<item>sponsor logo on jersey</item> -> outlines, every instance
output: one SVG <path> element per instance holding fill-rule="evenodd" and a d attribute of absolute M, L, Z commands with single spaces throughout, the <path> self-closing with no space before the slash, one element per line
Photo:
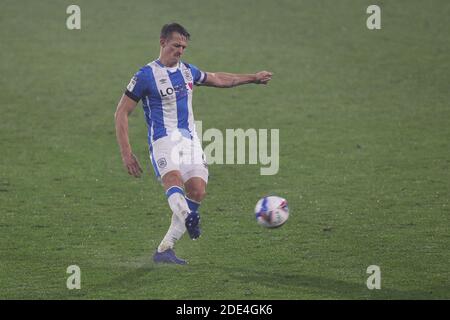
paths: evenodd
<path fill-rule="evenodd" d="M 161 88 L 160 92 L 159 90 L 161 97 L 165 97 L 173 94 L 174 92 L 174 88 L 169 87 L 165 89 L 165 90 L 164 92 Z"/>

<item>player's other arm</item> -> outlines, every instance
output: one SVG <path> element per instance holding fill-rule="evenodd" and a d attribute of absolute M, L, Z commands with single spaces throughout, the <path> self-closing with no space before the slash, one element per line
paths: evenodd
<path fill-rule="evenodd" d="M 245 84 L 249 84 L 251 83 L 258 84 L 262 84 L 266 85 L 270 81 L 272 77 L 272 73 L 267 71 L 263 71 L 253 74 L 237 74 L 221 72 L 217 72 L 213 73 L 209 72 L 206 73 L 207 76 L 205 82 L 202 84 L 210 86 L 221 88 L 229 88 Z"/>
<path fill-rule="evenodd" d="M 116 135 L 124 165 L 128 171 L 129 174 L 135 177 L 139 177 L 143 171 L 136 157 L 132 152 L 131 147 L 129 142 L 128 129 L 128 117 L 137 106 L 137 102 L 130 98 L 124 94 L 121 98 L 118 104 L 115 114 L 115 121 Z"/>

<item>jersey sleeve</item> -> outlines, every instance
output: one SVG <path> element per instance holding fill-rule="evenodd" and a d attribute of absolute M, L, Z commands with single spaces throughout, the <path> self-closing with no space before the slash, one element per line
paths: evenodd
<path fill-rule="evenodd" d="M 201 71 L 199 68 L 194 65 L 190 64 L 189 66 L 191 70 L 192 76 L 193 74 L 194 83 L 195 85 L 199 85 L 203 84 L 206 80 L 207 79 L 207 75 L 206 72 Z"/>
<path fill-rule="evenodd" d="M 144 71 L 141 69 L 132 77 L 129 83 L 126 88 L 125 93 L 127 96 L 137 102 L 139 102 L 148 92 L 148 80 L 146 79 Z"/>

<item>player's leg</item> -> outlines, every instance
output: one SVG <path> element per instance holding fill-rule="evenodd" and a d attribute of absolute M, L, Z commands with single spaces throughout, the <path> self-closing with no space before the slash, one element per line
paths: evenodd
<path fill-rule="evenodd" d="M 168 199 L 169 205 L 173 213 L 177 216 L 179 221 L 183 222 L 191 238 L 195 240 L 200 236 L 200 231 L 197 227 L 199 222 L 199 216 L 195 210 L 191 210 L 187 200 L 182 186 L 183 182 L 180 171 L 173 171 L 175 172 L 170 172 L 164 176 L 162 180 L 164 187 L 166 191 L 166 195 Z"/>
<path fill-rule="evenodd" d="M 186 193 L 186 199 L 191 210 L 191 211 L 198 212 L 199 207 L 206 194 L 206 187 L 208 180 L 208 167 L 205 155 L 200 142 L 198 138 L 193 138 L 189 145 L 189 150 L 190 164 L 180 166 Z"/>
<path fill-rule="evenodd" d="M 176 241 L 182 237 L 186 230 L 185 221 L 190 211 L 187 203 L 184 197 L 183 183 L 181 177 L 180 171 L 170 171 L 162 177 L 162 183 L 165 191 L 169 206 L 172 212 L 171 224 L 168 231 L 158 248 L 159 251 L 163 251 L 169 248 L 172 249 Z"/>
<path fill-rule="evenodd" d="M 203 199 L 205 198 L 206 194 L 206 181 L 199 177 L 194 176 L 190 178 L 185 182 L 186 199 L 190 210 L 194 212 L 199 212 L 199 208 Z"/>
<path fill-rule="evenodd" d="M 199 238 L 201 233 L 198 225 L 200 218 L 196 210 L 191 210 L 183 189 L 183 180 L 180 171 L 172 171 L 162 177 L 162 182 L 165 189 L 170 208 L 177 218 L 176 223 L 178 225 L 182 223 L 186 227 L 183 232 L 187 230 L 191 239 L 195 240 L 195 239 Z M 182 234 L 174 240 L 181 238 Z M 181 228 L 177 229 L 181 232 Z M 171 230 L 169 229 L 168 235 Z"/>
<path fill-rule="evenodd" d="M 208 179 L 208 170 L 206 160 L 200 143 L 198 139 L 193 139 L 189 144 L 189 148 L 185 151 L 189 155 L 190 161 L 187 163 L 183 163 L 180 167 L 186 193 L 186 200 L 191 211 L 190 215 L 198 218 L 198 221 L 200 221 L 199 207 L 206 194 L 206 187 Z M 195 230 L 199 235 L 201 232 L 199 223 L 195 229 Z"/>
<path fill-rule="evenodd" d="M 154 143 L 151 156 L 153 165 L 157 176 L 161 178 L 162 185 L 163 185 L 172 214 L 170 227 L 160 244 L 153 258 L 155 262 L 162 262 L 182 264 L 186 263 L 184 260 L 178 259 L 173 251 L 174 246 L 176 241 L 180 239 L 186 231 L 185 220 L 189 213 L 189 208 L 184 197 L 183 183 L 179 167 L 179 161 L 173 158 L 171 153 L 174 143 L 168 137 L 164 137 Z"/>
<path fill-rule="evenodd" d="M 185 195 L 183 187 L 183 182 L 180 170 L 175 170 L 167 173 L 162 177 L 162 182 L 168 201 L 170 207 L 173 213 L 177 215 L 179 219 L 183 221 L 186 219 L 190 212 L 189 207 L 185 198 Z"/>

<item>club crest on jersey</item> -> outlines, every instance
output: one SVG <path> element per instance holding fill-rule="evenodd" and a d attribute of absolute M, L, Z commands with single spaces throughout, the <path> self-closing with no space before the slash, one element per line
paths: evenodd
<path fill-rule="evenodd" d="M 191 70 L 184 70 L 184 77 L 188 82 L 192 82 L 193 81 L 191 72 L 189 71 Z"/>
<path fill-rule="evenodd" d="M 188 83 L 187 84 L 188 88 L 191 90 L 193 90 L 193 84 L 194 83 L 190 82 Z"/>

